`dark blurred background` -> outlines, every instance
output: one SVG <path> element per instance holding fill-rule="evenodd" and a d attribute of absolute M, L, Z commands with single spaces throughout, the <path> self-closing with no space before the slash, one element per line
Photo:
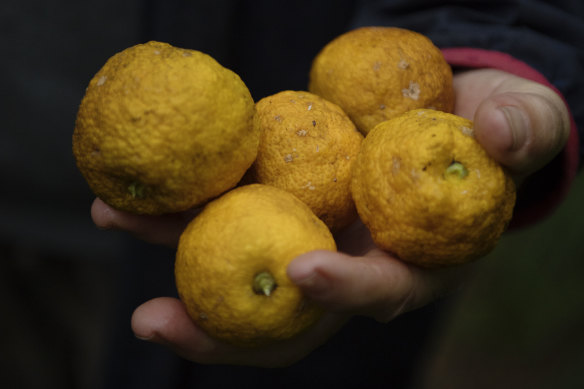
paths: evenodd
<path fill-rule="evenodd" d="M 281 27 L 299 31 L 294 41 L 275 36 L 268 46 L 255 46 L 253 34 L 238 42 L 226 42 L 228 29 L 239 28 L 232 14 L 223 12 L 237 0 L 217 0 L 209 3 L 205 20 L 189 10 L 189 1 L 82 1 L 3 0 L 0 4 L 0 113 L 0 388 L 102 388 L 124 383 L 131 387 L 171 387 L 173 376 L 143 383 L 123 378 L 149 366 L 157 366 L 163 373 L 179 372 L 186 365 L 169 351 L 134 339 L 129 328 L 132 308 L 152 297 L 174 294 L 172 274 L 172 251 L 147 245 L 119 232 L 98 230 L 91 221 L 89 211 L 93 197 L 76 168 L 71 151 L 71 140 L 77 108 L 90 78 L 111 55 L 127 47 L 152 38 L 208 52 L 240 74 L 256 98 L 287 88 L 304 88 L 310 59 L 320 47 L 348 25 L 351 1 L 322 1 L 306 23 L 318 24 L 323 13 L 335 27 L 314 39 L 303 34 L 302 24 Z M 567 200 L 552 217 L 528 229 L 508 233 L 494 252 L 477 265 L 478 270 L 463 290 L 448 300 L 425 342 L 422 360 L 413 367 L 416 388 L 490 388 L 497 387 L 564 388 L 584 387 L 584 374 L 579 371 L 584 364 L 584 248 L 584 179 L 579 176 Z M 265 69 L 297 69 L 284 78 L 282 71 L 256 71 L 235 65 L 242 56 L 263 56 Z M 245 19 L 249 24 L 276 23 L 250 11 Z M 273 1 L 273 12 L 294 12 Z M 183 20 L 175 25 L 168 21 L 180 14 Z M 402 325 L 399 318 L 393 329 Z"/>

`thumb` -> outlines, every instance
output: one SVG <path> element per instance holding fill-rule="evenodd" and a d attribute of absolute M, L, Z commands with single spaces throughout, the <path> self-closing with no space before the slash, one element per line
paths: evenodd
<path fill-rule="evenodd" d="M 382 251 L 375 249 L 363 257 L 355 257 L 338 252 L 322 251 L 314 251 L 297 257 L 288 266 L 288 276 L 302 291 L 306 296 L 329 311 L 354 315 L 365 315 L 386 322 L 403 313 L 420 307 L 446 294 L 459 284 L 462 267 L 429 270 L 410 266 Z"/>
<path fill-rule="evenodd" d="M 565 144 L 568 138 L 570 130 L 569 114 L 563 100 L 551 89 L 539 84 L 524 79 L 514 78 L 511 82 L 503 84 L 497 92 L 486 99 L 478 106 L 474 116 L 475 136 L 491 156 L 507 168 L 516 178 L 522 178 L 536 171 L 551 161 L 558 154 Z"/>

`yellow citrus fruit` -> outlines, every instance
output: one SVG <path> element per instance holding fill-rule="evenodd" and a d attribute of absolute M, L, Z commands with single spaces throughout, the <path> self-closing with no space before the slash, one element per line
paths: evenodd
<path fill-rule="evenodd" d="M 305 299 L 298 288 L 287 278 L 286 267 L 296 256 L 317 249 L 336 250 L 335 242 L 328 228 L 305 204 L 290 193 L 275 187 L 259 184 L 251 184 L 236 188 L 207 204 L 203 210 L 187 227 L 180 238 L 175 265 L 175 276 L 178 293 L 195 323 L 213 337 L 240 346 L 253 347 L 289 338 L 301 332 L 314 323 L 320 316 L 321 310 Z"/>
<path fill-rule="evenodd" d="M 235 186 L 256 157 L 259 134 L 253 129 L 254 103 L 249 91 L 238 75 L 220 65 L 211 57 L 198 51 L 178 48 L 165 43 L 151 41 L 128 48 L 112 56 L 91 80 L 79 107 L 73 139 L 73 151 L 79 169 L 96 195 L 115 208 L 142 214 L 158 214 L 182 211 L 202 203 Z"/>
<path fill-rule="evenodd" d="M 310 72 L 309 90 L 341 106 L 361 131 L 365 134 L 378 123 L 410 110 L 420 108 L 430 108 L 451 113 L 454 103 L 454 94 L 452 84 L 452 72 L 439 49 L 425 36 L 413 31 L 391 27 L 362 27 L 345 33 L 332 40 L 315 57 Z"/>
<path fill-rule="evenodd" d="M 275 186 L 290 192 L 306 203 L 316 215 L 322 219 L 332 230 L 340 229 L 355 220 L 357 216 L 350 191 L 351 169 L 352 164 L 357 155 L 363 137 L 340 107 L 314 94 L 303 91 L 283 91 L 260 100 L 256 105 L 256 114 L 254 122 L 260 133 L 260 140 L 257 158 L 253 165 L 251 171 L 257 182 Z"/>
<path fill-rule="evenodd" d="M 453 265 L 467 262 L 484 255 L 493 248 L 510 220 L 515 202 L 515 187 L 513 181 L 497 162 L 490 158 L 473 136 L 473 122 L 458 116 L 433 110 L 420 109 L 411 111 L 379 124 L 373 128 L 364 141 L 359 155 L 354 165 L 352 191 L 359 215 L 371 232 L 373 239 L 378 246 L 397 255 L 402 260 L 425 266 Z"/>

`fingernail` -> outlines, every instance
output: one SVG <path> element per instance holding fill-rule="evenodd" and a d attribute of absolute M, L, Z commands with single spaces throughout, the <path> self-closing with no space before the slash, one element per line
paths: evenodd
<path fill-rule="evenodd" d="M 510 138 L 508 142 L 510 150 L 514 151 L 520 149 L 525 144 L 527 137 L 528 120 L 523 110 L 513 106 L 506 106 L 498 108 L 505 117 L 510 129 L 509 134 Z"/>
<path fill-rule="evenodd" d="M 323 277 L 314 269 L 303 268 L 299 266 L 294 267 L 290 267 L 289 270 L 288 275 L 292 281 L 306 293 L 311 295 L 320 294 L 326 290 L 328 286 L 328 281 Z"/>
<path fill-rule="evenodd" d="M 148 335 L 141 335 L 134 333 L 135 338 L 139 340 L 158 344 L 166 345 L 167 343 L 165 339 L 161 337 L 155 332 L 152 333 Z"/>

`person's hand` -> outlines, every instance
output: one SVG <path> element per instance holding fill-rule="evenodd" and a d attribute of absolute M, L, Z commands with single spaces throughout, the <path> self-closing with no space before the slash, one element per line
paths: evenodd
<path fill-rule="evenodd" d="M 189 360 L 207 364 L 236 364 L 272 367 L 288 365 L 302 358 L 324 342 L 353 315 L 366 315 L 385 322 L 406 311 L 423 305 L 440 297 L 455 285 L 463 268 L 453 268 L 431 271 L 409 266 L 375 247 L 366 228 L 358 221 L 335 236 L 340 252 L 314 251 L 297 257 L 288 268 L 288 275 L 311 298 L 320 303 L 327 312 L 313 328 L 293 339 L 271 346 L 258 349 L 244 349 L 228 345 L 211 338 L 195 325 L 188 315 L 183 304 L 176 298 L 162 297 L 151 300 L 138 307 L 133 314 L 131 323 L 133 331 L 138 338 L 164 345 Z M 92 205 L 92 219 L 101 228 L 126 230 L 139 238 L 153 243 L 176 247 L 181 233 L 189 219 L 197 213 L 170 215 L 159 217 L 135 215 L 113 209 L 97 198 Z"/>
<path fill-rule="evenodd" d="M 501 71 L 490 69 L 468 71 L 458 74 L 453 78 L 456 97 L 454 113 L 474 121 L 475 135 L 478 140 L 491 156 L 508 169 L 517 181 L 522 180 L 547 164 L 559 153 L 566 143 L 570 132 L 570 120 L 568 110 L 563 100 L 552 90 L 542 85 Z"/>
<path fill-rule="evenodd" d="M 159 298 L 146 302 L 135 310 L 132 319 L 132 328 L 137 337 L 168 346 L 183 357 L 201 363 L 241 364 L 263 366 L 280 366 L 290 364 L 302 358 L 324 342 L 353 315 L 364 315 L 383 322 L 389 321 L 403 313 L 421 307 L 452 291 L 465 279 L 470 265 L 439 269 L 424 269 L 404 263 L 375 247 L 366 229 L 359 221 L 336 236 L 339 248 L 339 253 L 315 251 L 298 257 L 288 266 L 288 275 L 301 289 L 305 295 L 326 309 L 327 313 L 312 329 L 292 340 L 268 347 L 254 350 L 240 349 L 212 340 L 193 324 L 181 302 L 173 298 Z M 489 153 L 509 170 L 519 182 L 546 164 L 560 151 L 567 140 L 570 128 L 567 110 L 562 100 L 549 88 L 506 73 L 494 70 L 473 70 L 456 75 L 454 81 L 456 96 L 455 114 L 474 120 L 476 137 Z M 100 227 L 126 230 L 149 242 L 176 246 L 181 231 L 194 213 L 159 217 L 136 216 L 111 209 L 98 199 L 93 203 L 92 214 L 94 222 Z"/>

